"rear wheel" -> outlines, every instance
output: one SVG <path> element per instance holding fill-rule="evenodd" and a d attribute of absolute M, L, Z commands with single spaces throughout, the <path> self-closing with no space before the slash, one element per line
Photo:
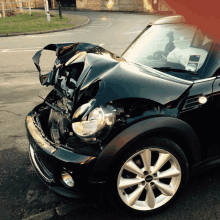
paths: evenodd
<path fill-rule="evenodd" d="M 172 202 L 176 196 L 186 185 L 188 178 L 188 165 L 186 157 L 181 149 L 172 141 L 167 138 L 151 138 L 143 140 L 135 145 L 135 149 L 130 150 L 118 163 L 113 172 L 113 175 L 110 181 L 111 198 L 115 206 L 128 209 L 137 212 L 152 212 L 164 208 Z"/>

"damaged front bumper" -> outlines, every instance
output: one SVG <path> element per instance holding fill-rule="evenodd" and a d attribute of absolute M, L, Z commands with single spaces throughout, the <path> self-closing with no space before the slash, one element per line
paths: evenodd
<path fill-rule="evenodd" d="M 29 149 L 29 154 L 31 162 L 34 167 L 36 172 L 42 181 L 51 189 L 55 192 L 63 196 L 76 199 L 81 199 L 88 200 L 96 198 L 98 202 L 101 197 L 96 195 L 98 194 L 102 195 L 104 187 L 104 182 L 100 183 L 91 183 L 89 180 L 91 174 L 97 158 L 89 156 L 82 155 L 75 153 L 63 148 L 59 145 L 57 145 L 49 140 L 46 136 L 41 126 L 42 126 L 37 113 L 38 106 L 32 111 L 28 114 L 25 121 L 28 139 L 30 144 Z M 66 170 L 72 177 L 75 183 L 73 187 L 67 187 L 62 183 L 61 172 Z"/>

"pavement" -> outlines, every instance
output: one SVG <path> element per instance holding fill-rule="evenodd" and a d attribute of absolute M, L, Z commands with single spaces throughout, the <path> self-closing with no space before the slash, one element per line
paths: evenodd
<path fill-rule="evenodd" d="M 6 37 L 22 35 L 29 35 L 38 34 L 49 33 L 63 31 L 70 30 L 84 26 L 90 23 L 90 18 L 86 17 L 87 16 L 82 16 L 78 15 L 68 14 L 69 15 L 64 15 L 70 19 L 70 21 L 66 24 L 71 24 L 72 26 L 73 27 L 59 29 L 55 29 L 42 31 L 26 32 L 20 33 L 14 33 L 0 34 L 0 37 Z M 51 14 L 56 14 L 54 15 L 58 16 L 58 12 L 53 10 Z"/>

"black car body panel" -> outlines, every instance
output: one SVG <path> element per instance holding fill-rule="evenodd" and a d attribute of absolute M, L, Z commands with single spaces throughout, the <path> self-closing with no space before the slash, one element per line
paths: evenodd
<path fill-rule="evenodd" d="M 182 149 L 188 160 L 190 168 L 198 166 L 203 162 L 220 155 L 220 144 L 218 140 L 218 133 L 213 124 L 217 125 L 220 120 L 218 113 L 219 105 L 219 66 L 219 46 L 209 42 L 211 46 L 204 61 L 200 77 L 197 73 L 188 71 L 186 79 L 174 76 L 168 71 L 164 72 L 142 64 L 126 60 L 124 54 L 120 57 L 95 44 L 81 43 L 51 44 L 45 47 L 34 55 L 33 60 L 38 70 L 41 84 L 46 86 L 50 85 L 54 87 L 50 94 L 45 98 L 43 103 L 33 109 L 26 118 L 26 125 L 29 141 L 31 146 L 30 151 L 31 160 L 42 180 L 54 190 L 60 194 L 75 198 L 83 198 L 86 193 L 81 189 L 88 184 L 104 184 L 108 179 L 111 168 L 128 150 L 135 146 L 134 144 L 143 138 L 155 136 L 167 137 L 174 141 Z M 106 138 L 82 138 L 73 133 L 72 124 L 86 120 L 93 110 L 100 107 L 113 107 L 116 114 L 114 123 Z M 53 70 L 45 75 L 41 75 L 40 57 L 43 50 L 49 50 L 56 51 L 57 58 Z M 162 19 L 151 23 L 135 40 L 131 45 L 140 38 L 144 32 L 153 26 L 157 26 L 165 24 L 180 24 L 185 22 L 182 17 L 176 16 Z M 61 170 L 69 171 L 77 183 L 74 189 L 66 188 L 61 181 Z M 78 109 L 89 102 L 89 107 L 75 119 L 74 115 Z M 46 181 L 42 175 L 48 175 L 52 181 Z M 176 71 L 177 76 L 183 74 L 184 71 Z M 207 100 L 202 103 L 201 98 Z M 188 77 L 190 73 L 193 78 Z M 80 173 L 84 173 L 83 178 Z M 196 46 L 192 48 L 197 50 Z"/>
<path fill-rule="evenodd" d="M 157 116 L 152 116 L 147 119 L 141 121 L 132 125 L 124 130 L 113 139 L 104 149 L 100 155 L 96 163 L 92 173 L 90 181 L 93 182 L 99 182 L 106 181 L 107 179 L 110 166 L 113 166 L 116 160 L 122 156 L 136 141 L 146 137 L 157 136 L 166 136 L 170 137 L 179 143 L 183 142 L 181 145 L 184 152 L 191 157 L 191 162 L 193 161 L 194 165 L 201 161 L 200 154 L 200 145 L 197 137 L 193 129 L 185 122 L 173 117 L 168 116 L 156 115 Z"/>
<path fill-rule="evenodd" d="M 134 67 L 130 64 L 124 63 L 118 63 L 111 71 L 111 69 L 104 73 L 98 78 L 95 80 L 101 80 L 100 87 L 101 92 L 96 96 L 97 102 L 93 108 L 94 108 L 104 103 L 115 100 L 125 98 L 133 98 L 137 97 L 155 101 L 163 105 L 175 100 L 180 97 L 183 93 L 193 83 L 172 80 L 172 78 L 169 80 L 165 78 L 159 78 L 154 76 L 149 70 L 145 72 L 139 70 Z M 90 85 L 91 81 L 85 79 L 81 89 L 83 89 Z M 92 67 L 90 74 L 87 76 L 93 75 L 93 71 L 95 72 L 99 67 L 95 65 L 95 67 Z"/>

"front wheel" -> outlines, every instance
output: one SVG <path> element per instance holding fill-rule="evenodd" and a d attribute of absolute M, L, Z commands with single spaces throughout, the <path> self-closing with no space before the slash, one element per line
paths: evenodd
<path fill-rule="evenodd" d="M 118 163 L 113 173 L 110 183 L 111 198 L 115 206 L 131 210 L 137 212 L 145 212 L 149 213 L 166 207 L 186 185 L 188 178 L 188 165 L 186 157 L 180 147 L 170 140 L 165 138 L 151 138 L 143 140 L 135 145 Z"/>

